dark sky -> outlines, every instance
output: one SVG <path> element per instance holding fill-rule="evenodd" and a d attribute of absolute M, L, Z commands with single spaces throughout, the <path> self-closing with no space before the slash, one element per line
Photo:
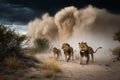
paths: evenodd
<path fill-rule="evenodd" d="M 69 6 L 74 6 L 78 8 L 82 8 L 90 4 L 96 7 L 100 8 L 104 8 L 108 10 L 110 12 L 116 14 L 120 14 L 120 4 L 119 0 L 0 0 L 0 23 L 7 24 L 18 23 L 16 24 L 22 23 L 22 24 L 26 23 L 25 24 L 32 20 L 36 17 L 40 17 L 43 14 L 47 12 L 51 14 L 50 15 L 54 16 L 54 14 L 62 8 Z"/>

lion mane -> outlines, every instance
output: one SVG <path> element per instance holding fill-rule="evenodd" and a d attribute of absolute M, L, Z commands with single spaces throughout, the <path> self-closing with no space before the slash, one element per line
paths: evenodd
<path fill-rule="evenodd" d="M 103 47 L 99 47 L 94 51 L 92 47 L 88 46 L 86 42 L 81 42 L 80 44 L 79 42 L 80 54 L 81 55 L 80 64 L 84 63 L 83 62 L 83 57 L 86 57 L 87 58 L 86 63 L 87 65 L 89 62 L 90 55 L 89 57 L 90 54 L 92 58 L 92 62 L 94 62 L 94 53 L 95 53 L 99 50 L 97 49 L 101 49 Z"/>
<path fill-rule="evenodd" d="M 74 56 L 73 48 L 69 45 L 71 44 L 65 43 L 63 43 L 61 48 L 63 49 L 65 56 L 65 60 L 68 62 L 71 58 L 72 56 L 72 61 Z"/>

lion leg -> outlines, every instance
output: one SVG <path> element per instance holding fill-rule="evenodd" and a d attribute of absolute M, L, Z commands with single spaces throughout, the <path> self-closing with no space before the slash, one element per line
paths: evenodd
<path fill-rule="evenodd" d="M 81 56 L 80 60 L 80 64 L 83 64 L 83 57 Z"/>
<path fill-rule="evenodd" d="M 57 54 L 54 55 L 55 59 L 56 61 L 57 59 Z"/>
<path fill-rule="evenodd" d="M 89 54 L 87 57 L 86 55 L 87 59 L 86 64 L 90 63 L 89 62 Z"/>
<path fill-rule="evenodd" d="M 93 52 L 91 55 L 92 59 L 92 64 L 94 61 L 94 57 Z"/>
<path fill-rule="evenodd" d="M 58 60 L 59 56 L 59 54 L 57 54 L 56 60 Z"/>
<path fill-rule="evenodd" d="M 84 55 L 81 51 L 80 53 L 80 64 L 83 64 L 83 59 Z"/>
<path fill-rule="evenodd" d="M 68 62 L 71 58 L 71 54 L 69 54 L 67 61 Z"/>
<path fill-rule="evenodd" d="M 74 53 L 72 51 L 71 57 L 72 55 L 72 60 L 74 60 Z"/>
<path fill-rule="evenodd" d="M 54 52 L 54 57 L 56 60 L 56 54 Z"/>
<path fill-rule="evenodd" d="M 54 52 L 54 56 L 55 58 L 55 54 Z"/>
<path fill-rule="evenodd" d="M 65 59 L 67 62 L 67 55 L 65 53 Z"/>

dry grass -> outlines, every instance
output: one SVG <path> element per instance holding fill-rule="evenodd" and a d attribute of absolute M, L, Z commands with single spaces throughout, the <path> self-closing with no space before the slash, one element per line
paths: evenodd
<path fill-rule="evenodd" d="M 5 58 L 3 62 L 3 63 L 7 69 L 11 70 L 12 69 L 17 69 L 18 65 L 19 67 L 20 62 L 21 61 L 17 59 L 16 56 L 11 56 L 13 57 L 9 56 Z"/>
<path fill-rule="evenodd" d="M 32 47 L 33 48 L 25 48 L 23 49 L 24 53 L 30 56 L 35 56 L 36 52 L 37 53 L 36 49 Z"/>
<path fill-rule="evenodd" d="M 112 50 L 113 55 L 117 56 L 115 58 L 118 60 L 120 60 L 120 46 L 117 47 Z"/>
<path fill-rule="evenodd" d="M 49 60 L 43 60 L 42 63 L 43 61 L 42 68 L 44 69 L 43 74 L 45 77 L 49 78 L 54 80 L 57 73 L 58 72 L 60 72 L 61 71 L 59 65 L 58 67 L 58 63 L 54 60 L 47 59 Z"/>

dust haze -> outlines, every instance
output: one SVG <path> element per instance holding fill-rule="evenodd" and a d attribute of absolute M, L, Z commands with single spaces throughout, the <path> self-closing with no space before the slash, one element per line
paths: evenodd
<path fill-rule="evenodd" d="M 78 46 L 78 42 L 79 42 L 83 41 L 88 43 L 94 50 L 98 47 L 100 46 L 103 48 L 98 53 L 102 54 L 106 54 L 106 55 L 110 53 L 110 49 L 111 49 L 119 45 L 119 43 L 115 41 L 113 41 L 113 37 L 114 33 L 120 29 L 120 15 L 113 14 L 104 9 L 100 9 L 92 6 L 93 5 L 89 5 L 84 8 L 80 9 L 77 9 L 79 8 L 73 6 L 67 7 L 66 7 L 63 9 L 62 9 L 55 14 L 55 16 L 49 16 L 49 13 L 44 14 L 41 18 L 37 18 L 29 23 L 28 26 L 28 36 L 32 37 L 32 41 L 33 40 L 39 37 L 40 38 L 46 38 L 50 40 L 52 42 L 53 46 L 55 46 L 59 48 L 61 48 L 62 43 L 65 42 L 69 43 L 75 50 L 79 51 Z"/>

